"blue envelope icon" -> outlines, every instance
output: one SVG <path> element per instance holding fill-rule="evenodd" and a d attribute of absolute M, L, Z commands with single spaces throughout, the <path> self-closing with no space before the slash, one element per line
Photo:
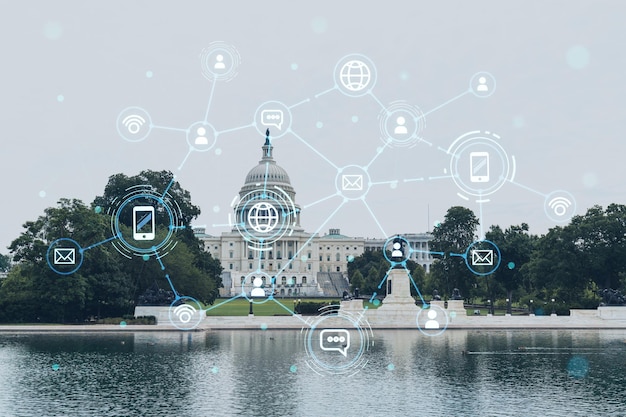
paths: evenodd
<path fill-rule="evenodd" d="M 75 248 L 54 248 L 54 264 L 59 265 L 74 265 L 76 262 L 76 253 Z"/>
<path fill-rule="evenodd" d="M 492 266 L 494 259 L 493 254 L 493 250 L 489 249 L 490 250 L 484 249 L 471 250 L 472 258 L 472 264 L 476 266 Z"/>

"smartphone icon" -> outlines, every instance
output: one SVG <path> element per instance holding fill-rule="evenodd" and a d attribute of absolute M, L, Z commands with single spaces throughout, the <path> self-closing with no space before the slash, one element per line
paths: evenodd
<path fill-rule="evenodd" d="M 133 238 L 136 240 L 154 240 L 155 236 L 155 224 L 154 215 L 155 211 L 153 206 L 135 206 L 133 209 Z"/>
<path fill-rule="evenodd" d="M 489 152 L 470 152 L 470 178 L 471 182 L 477 182 L 481 183 L 489 181 Z"/>

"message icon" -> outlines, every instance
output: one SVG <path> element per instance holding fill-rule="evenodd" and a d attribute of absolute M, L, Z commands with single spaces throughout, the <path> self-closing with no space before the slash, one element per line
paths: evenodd
<path fill-rule="evenodd" d="M 284 118 L 283 111 L 278 109 L 268 109 L 262 111 L 261 116 L 262 125 L 267 126 L 274 126 L 281 130 Z"/>
<path fill-rule="evenodd" d="M 330 352 L 335 351 L 341 353 L 345 357 L 347 357 L 347 351 L 350 346 L 350 335 L 348 331 L 344 329 L 323 329 L 320 334 L 320 346 L 321 350 Z"/>
<path fill-rule="evenodd" d="M 493 266 L 494 259 L 493 250 L 489 249 L 479 249 L 471 251 L 472 259 L 472 264 L 475 266 Z"/>
<path fill-rule="evenodd" d="M 363 175 L 342 175 L 342 191 L 361 191 L 363 188 Z"/>
<path fill-rule="evenodd" d="M 54 264 L 59 265 L 75 265 L 76 261 L 76 253 L 74 248 L 54 248 Z"/>

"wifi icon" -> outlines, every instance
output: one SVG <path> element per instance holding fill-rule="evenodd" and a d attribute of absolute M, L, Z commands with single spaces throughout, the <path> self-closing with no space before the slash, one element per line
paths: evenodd
<path fill-rule="evenodd" d="M 122 119 L 122 124 L 125 126 L 129 133 L 134 134 L 132 135 L 139 133 L 141 129 L 146 122 L 144 118 L 139 115 L 135 114 L 131 114 Z"/>
<path fill-rule="evenodd" d="M 174 309 L 173 312 L 180 322 L 185 323 L 185 324 L 190 322 L 196 313 L 198 311 L 190 305 L 186 304 L 181 304 Z"/>
<path fill-rule="evenodd" d="M 564 216 L 567 212 L 572 203 L 569 199 L 564 197 L 560 196 L 554 198 L 549 201 L 548 206 L 553 210 L 554 214 L 560 217 Z"/>

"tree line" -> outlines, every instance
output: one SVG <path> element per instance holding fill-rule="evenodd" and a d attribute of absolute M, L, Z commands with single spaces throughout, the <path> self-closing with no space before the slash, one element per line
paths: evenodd
<path fill-rule="evenodd" d="M 110 244 L 102 244 L 84 251 L 84 262 L 75 272 L 67 275 L 58 274 L 48 266 L 47 253 L 50 244 L 60 238 L 70 238 L 84 246 L 111 239 L 111 216 L 109 208 L 131 188 L 138 185 L 149 185 L 155 190 L 167 190 L 179 207 L 181 227 L 176 234 L 177 243 L 162 260 L 178 294 L 191 296 L 204 303 L 212 303 L 219 294 L 221 263 L 204 250 L 203 244 L 194 234 L 190 226 L 192 220 L 200 214 L 200 209 L 192 204 L 189 192 L 183 189 L 178 182 L 173 182 L 173 174 L 168 171 L 143 171 L 138 176 L 114 175 L 110 177 L 103 194 L 88 205 L 77 199 L 61 199 L 55 207 L 48 207 L 40 218 L 25 223 L 23 232 L 9 246 L 10 254 L 1 258 L 0 268 L 8 269 L 7 260 L 12 265 L 0 288 L 0 322 L 81 322 L 91 317 L 117 317 L 133 314 L 139 296 L 155 284 L 162 289 L 171 290 L 164 271 L 154 257 L 123 256 Z M 127 216 L 119 220 L 124 230 L 132 230 L 132 219 Z"/>
<path fill-rule="evenodd" d="M 489 275 L 478 275 L 469 270 L 463 257 L 453 254 L 463 254 L 471 244 L 479 239 L 477 232 L 479 221 L 470 209 L 458 206 L 449 208 L 443 221 L 432 230 L 433 239 L 429 243 L 430 251 L 444 253 L 435 257 L 428 274 L 420 265 L 407 263 L 407 268 L 426 300 L 436 290 L 445 298 L 449 298 L 454 288 L 458 289 L 465 300 L 470 303 L 485 303 L 489 300 L 503 306 L 506 299 L 528 309 L 532 299 L 534 308 L 540 309 L 544 306 L 566 311 L 570 308 L 596 308 L 601 301 L 600 291 L 604 289 L 624 290 L 626 283 L 626 205 L 611 204 L 605 208 L 597 205 L 589 208 L 585 214 L 574 216 L 567 225 L 553 227 L 544 235 L 531 235 L 529 225 L 524 223 L 503 228 L 498 225 L 491 226 L 485 234 L 485 239 L 494 243 L 500 251 L 500 266 Z M 349 265 L 348 271 L 353 290 L 358 287 L 363 294 L 382 293 L 378 286 L 390 266 L 381 253 L 366 252 Z"/>

